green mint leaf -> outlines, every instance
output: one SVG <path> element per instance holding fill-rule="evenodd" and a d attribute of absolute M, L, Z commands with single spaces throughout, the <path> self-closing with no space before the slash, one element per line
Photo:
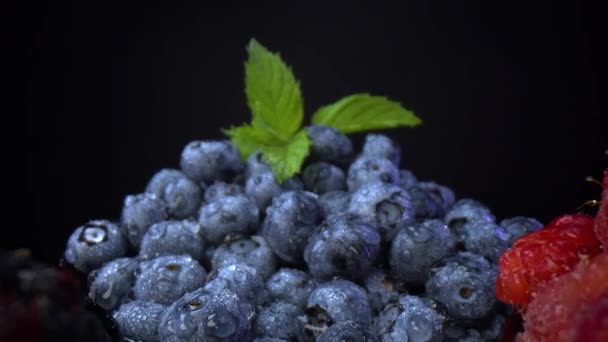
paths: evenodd
<path fill-rule="evenodd" d="M 241 125 L 243 126 L 233 127 L 223 131 L 237 147 L 244 160 L 256 151 L 261 151 L 264 159 L 271 167 L 278 181 L 282 182 L 300 171 L 302 165 L 309 152 L 310 142 L 307 132 L 302 129 L 286 142 L 276 137 L 266 130 L 256 127 L 248 125 Z"/>
<path fill-rule="evenodd" d="M 265 161 L 271 166 L 276 177 L 279 182 L 282 182 L 299 172 L 305 159 L 309 153 L 310 141 L 306 130 L 303 129 L 293 136 L 287 144 L 283 144 L 278 146 L 274 145 L 266 145 L 261 148 L 263 155 Z"/>
<path fill-rule="evenodd" d="M 285 144 L 279 140 L 266 130 L 248 125 L 241 125 L 243 126 L 233 127 L 229 129 L 224 129 L 223 131 L 237 147 L 243 159 L 247 159 L 250 155 L 268 145 L 271 146 L 281 146 Z"/>
<path fill-rule="evenodd" d="M 247 48 L 249 57 L 245 65 L 245 91 L 250 109 L 253 115 L 252 125 L 267 130 L 280 139 L 286 141 L 299 130 L 303 119 L 303 102 L 299 85 L 291 70 L 282 60 L 279 55 L 269 51 L 253 38 Z"/>
<path fill-rule="evenodd" d="M 416 126 L 421 124 L 421 120 L 412 112 L 402 107 L 399 103 L 380 96 L 374 96 L 367 94 L 355 94 L 345 97 L 334 103 L 320 108 L 312 117 L 312 123 L 322 125 L 333 127 L 346 134 L 364 131 L 393 128 L 403 126 Z"/>

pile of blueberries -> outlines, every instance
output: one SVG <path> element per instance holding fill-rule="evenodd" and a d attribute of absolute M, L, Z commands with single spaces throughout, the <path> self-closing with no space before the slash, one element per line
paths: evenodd
<path fill-rule="evenodd" d="M 144 193 L 126 196 L 120 221 L 93 220 L 76 229 L 69 239 L 64 259 L 80 271 L 88 274 L 90 299 L 111 315 L 122 339 L 141 341 L 435 341 L 476 341 L 499 340 L 508 309 L 497 302 L 494 293 L 498 256 L 519 237 L 543 226 L 531 217 L 512 217 L 498 223 L 488 207 L 473 199 L 457 199 L 449 188 L 430 181 L 419 181 L 411 171 L 399 168 L 401 152 L 399 146 L 385 134 L 367 134 L 360 154 L 355 153 L 351 139 L 329 126 L 308 126 L 312 149 L 301 173 L 280 184 L 260 153 L 254 153 L 244 162 L 230 141 L 193 141 L 183 149 L 179 169 L 162 169 L 151 178 Z"/>

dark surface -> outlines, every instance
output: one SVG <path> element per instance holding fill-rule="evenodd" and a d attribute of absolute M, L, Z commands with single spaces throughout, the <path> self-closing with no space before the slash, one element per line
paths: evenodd
<path fill-rule="evenodd" d="M 399 129 L 389 133 L 402 144 L 403 164 L 423 180 L 434 180 L 453 188 L 458 197 L 474 197 L 489 205 L 499 219 L 516 215 L 532 215 L 544 222 L 556 215 L 573 211 L 583 201 L 599 197 L 599 188 L 582 180 L 589 174 L 598 178 L 606 159 L 607 140 L 605 90 L 605 56 L 601 52 L 604 25 L 598 9 L 583 4 L 550 2 L 523 7 L 445 2 L 446 7 L 421 2 L 397 8 L 363 7 L 334 8 L 307 6 L 285 8 L 235 7 L 202 4 L 186 7 L 147 4 L 141 7 L 117 2 L 60 4 L 53 2 L 31 6 L 21 41 L 26 49 L 27 142 L 27 226 L 2 239 L 1 248 L 31 247 L 35 254 L 52 261 L 59 259 L 70 231 L 91 218 L 118 219 L 124 195 L 141 192 L 154 172 L 164 167 L 177 167 L 181 148 L 193 138 L 221 138 L 220 128 L 249 120 L 243 88 L 245 45 L 252 36 L 283 56 L 301 81 L 308 116 L 318 107 L 351 93 L 364 91 L 391 97 L 417 113 L 425 123 L 417 129 Z"/>

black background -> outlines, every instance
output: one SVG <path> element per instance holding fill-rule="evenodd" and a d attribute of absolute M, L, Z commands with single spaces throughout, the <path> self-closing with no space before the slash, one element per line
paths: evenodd
<path fill-rule="evenodd" d="M 353 92 L 366 92 L 389 96 L 415 111 L 424 122 L 423 127 L 393 130 L 388 133 L 403 145 L 403 166 L 414 171 L 421 180 L 434 180 L 453 188 L 458 197 L 472 197 L 485 202 L 499 218 L 518 215 L 534 216 L 545 222 L 558 214 L 574 211 L 583 201 L 599 197 L 599 188 L 583 180 L 588 174 L 599 178 L 606 161 L 607 142 L 605 87 L 604 27 L 599 9 L 582 3 L 537 2 L 523 6 L 447 1 L 442 4 L 424 1 L 392 7 L 353 4 L 343 7 L 305 5 L 277 7 L 205 4 L 186 5 L 118 2 L 78 2 L 71 3 L 40 3 L 30 6 L 21 43 L 25 45 L 27 132 L 27 222 L 2 241 L 2 248 L 31 247 L 36 255 L 54 262 L 59 259 L 70 231 L 91 218 L 118 219 L 125 194 L 142 192 L 149 178 L 160 168 L 177 167 L 182 147 L 192 139 L 221 138 L 220 128 L 249 120 L 243 88 L 245 45 L 252 36 L 283 56 L 301 82 L 308 116 L 317 108 Z"/>

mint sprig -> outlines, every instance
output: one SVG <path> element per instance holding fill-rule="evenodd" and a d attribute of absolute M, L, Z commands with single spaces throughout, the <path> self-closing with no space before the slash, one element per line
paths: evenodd
<path fill-rule="evenodd" d="M 304 114 L 302 97 L 299 83 L 290 68 L 286 65 L 278 54 L 271 52 L 253 38 L 247 47 L 249 57 L 245 64 L 245 91 L 249 107 L 252 113 L 252 123 L 224 130 L 224 132 L 238 148 L 244 159 L 256 151 L 261 151 L 264 159 L 271 167 L 278 181 L 282 182 L 299 172 L 310 148 L 310 140 L 305 129 L 301 127 Z M 421 124 L 421 120 L 412 112 L 402 107 L 399 103 L 383 97 L 366 94 L 354 94 L 343 98 L 332 104 L 321 107 L 313 116 L 311 123 L 333 127 L 346 134 L 371 130 L 393 128 L 403 126 L 415 126 Z"/>

